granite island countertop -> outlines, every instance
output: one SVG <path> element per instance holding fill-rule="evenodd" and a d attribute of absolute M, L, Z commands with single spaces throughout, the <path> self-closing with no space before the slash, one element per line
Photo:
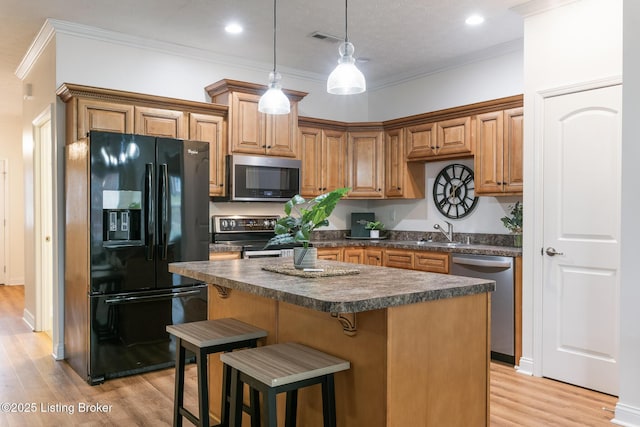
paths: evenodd
<path fill-rule="evenodd" d="M 373 310 L 434 300 L 459 297 L 495 291 L 495 282 L 490 280 L 377 266 L 361 265 L 331 261 L 318 261 L 317 268 L 339 267 L 346 269 L 358 269 L 358 274 L 328 277 L 306 278 L 265 271 L 261 267 L 268 265 L 291 264 L 291 258 L 261 258 L 239 260 L 182 262 L 169 264 L 169 271 L 178 274 L 221 287 L 244 292 L 324 312 L 353 313 Z"/>

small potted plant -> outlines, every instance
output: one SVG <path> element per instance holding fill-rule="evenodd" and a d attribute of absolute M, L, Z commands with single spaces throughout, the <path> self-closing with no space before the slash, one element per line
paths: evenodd
<path fill-rule="evenodd" d="M 370 238 L 374 239 L 378 239 L 380 236 L 380 231 L 384 229 L 384 225 L 382 222 L 378 221 L 368 221 L 365 225 L 365 229 L 366 229 L 370 230 Z"/>
<path fill-rule="evenodd" d="M 341 188 L 318 196 L 312 199 L 306 200 L 300 195 L 296 195 L 284 205 L 285 216 L 279 219 L 276 223 L 274 231 L 276 235 L 268 241 L 267 246 L 281 244 L 301 243 L 302 247 L 294 247 L 294 266 L 299 269 L 314 268 L 317 258 L 317 249 L 309 246 L 310 242 L 311 232 L 318 228 L 329 224 L 328 218 L 335 208 L 339 200 L 347 194 L 350 188 Z"/>
<path fill-rule="evenodd" d="M 506 216 L 501 218 L 503 224 L 514 236 L 514 246 L 518 247 L 522 247 L 522 232 L 523 210 L 522 203 L 518 201 L 514 204 L 509 206 L 510 212 L 510 216 Z"/>

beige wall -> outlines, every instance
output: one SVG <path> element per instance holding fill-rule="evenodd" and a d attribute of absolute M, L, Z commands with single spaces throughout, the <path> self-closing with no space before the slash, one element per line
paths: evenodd
<path fill-rule="evenodd" d="M 5 279 L 5 284 L 23 284 L 25 272 L 24 257 L 24 198 L 22 146 L 22 130 L 20 117 L 0 116 L 0 158 L 8 160 L 6 222 L 6 246 L 5 259 L 7 269 Z M 22 103 L 22 98 L 18 95 L 22 91 L 15 91 L 14 98 L 11 103 Z"/>
<path fill-rule="evenodd" d="M 55 39 L 51 39 L 47 47 L 43 49 L 40 56 L 31 69 L 27 72 L 22 84 L 32 84 L 33 99 L 23 101 L 22 142 L 24 177 L 24 216 L 25 296 L 24 319 L 34 328 L 37 313 L 36 274 L 36 225 L 38 220 L 35 210 L 36 203 L 34 181 L 34 155 L 35 151 L 33 129 L 33 121 L 49 108 L 51 109 L 54 121 L 56 104 L 55 87 L 56 64 L 55 53 Z M 61 282 L 59 287 L 55 277 L 53 281 L 54 297 L 54 318 L 55 320 L 57 293 L 63 287 Z M 60 238 L 55 227 L 52 239 L 55 247 Z M 44 190 L 55 195 L 56 180 L 51 180 L 52 188 Z M 54 249 L 54 273 L 57 273 L 56 260 L 59 251 Z M 54 163 L 57 154 L 57 150 L 53 153 Z M 56 338 L 54 334 L 54 348 Z"/>

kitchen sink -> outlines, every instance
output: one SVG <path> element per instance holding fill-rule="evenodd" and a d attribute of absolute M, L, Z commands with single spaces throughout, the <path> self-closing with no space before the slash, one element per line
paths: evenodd
<path fill-rule="evenodd" d="M 448 247 L 452 247 L 465 246 L 465 244 L 460 242 L 444 242 L 422 241 L 417 241 L 415 242 L 417 245 L 424 246 L 429 246 Z"/>

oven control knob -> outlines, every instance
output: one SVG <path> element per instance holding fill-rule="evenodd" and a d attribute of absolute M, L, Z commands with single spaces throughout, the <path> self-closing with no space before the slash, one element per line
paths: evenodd
<path fill-rule="evenodd" d="M 270 221 L 267 219 L 266 218 L 263 222 L 264 228 L 267 229 L 270 227 Z"/>
<path fill-rule="evenodd" d="M 236 227 L 236 221 L 232 219 L 233 220 L 229 220 L 229 225 L 231 229 L 232 227 L 232 229 Z"/>
<path fill-rule="evenodd" d="M 275 229 L 276 223 L 277 221 L 275 219 L 271 219 L 273 220 L 270 220 L 270 227 L 273 229 Z"/>
<path fill-rule="evenodd" d="M 228 222 L 227 224 L 227 220 L 221 220 L 220 222 L 221 226 L 223 229 L 227 228 Z"/>

